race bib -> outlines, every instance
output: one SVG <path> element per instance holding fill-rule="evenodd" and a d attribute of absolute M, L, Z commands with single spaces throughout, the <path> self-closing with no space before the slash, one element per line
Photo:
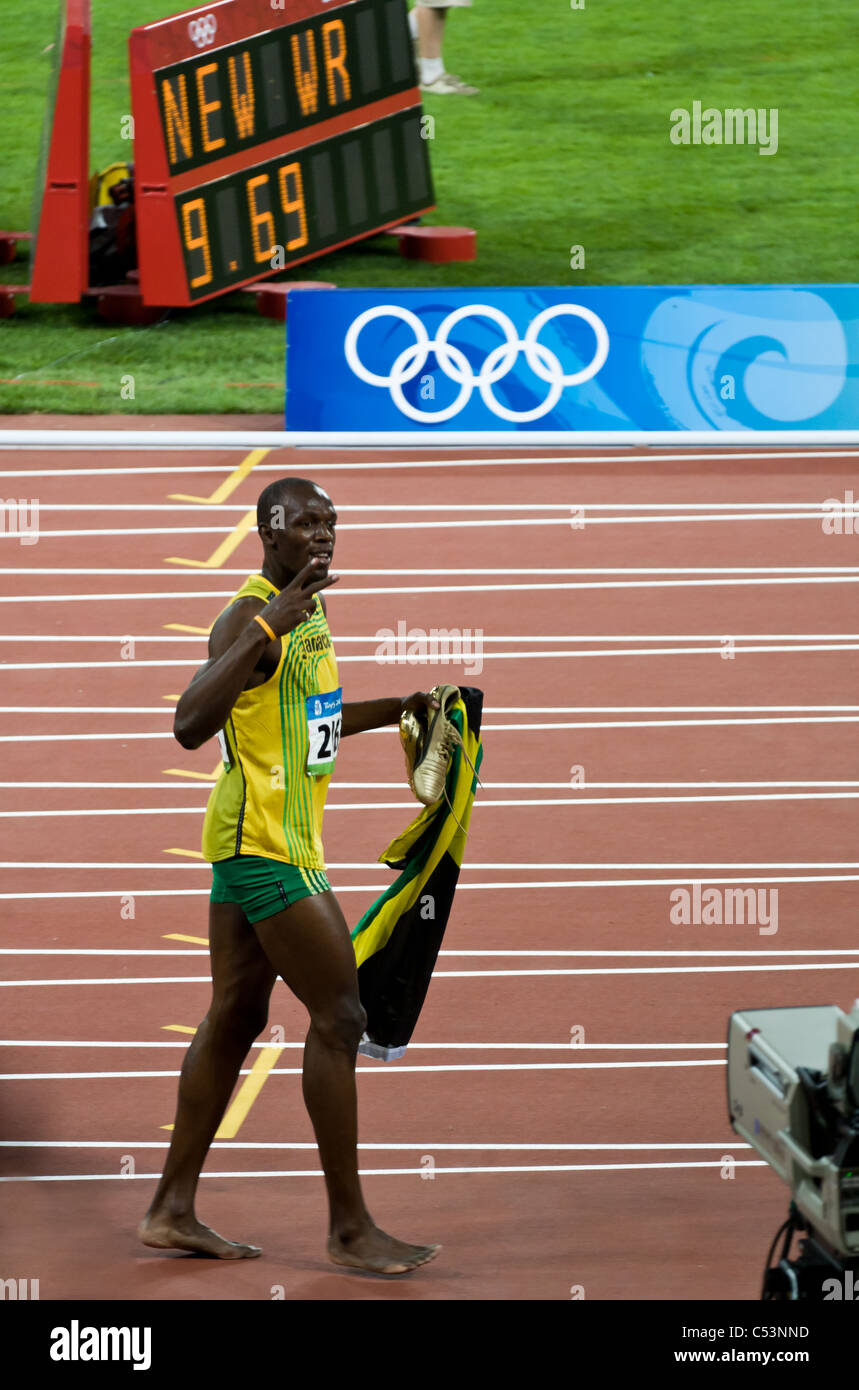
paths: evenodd
<path fill-rule="evenodd" d="M 338 687 L 337 691 L 305 697 L 309 745 L 306 771 L 309 775 L 318 776 L 330 774 L 333 770 L 340 739 L 342 720 L 342 689 Z"/>

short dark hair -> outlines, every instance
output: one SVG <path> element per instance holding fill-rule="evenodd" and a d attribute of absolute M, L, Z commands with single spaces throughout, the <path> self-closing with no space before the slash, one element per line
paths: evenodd
<path fill-rule="evenodd" d="M 272 512 L 275 506 L 283 506 L 290 494 L 300 489 L 314 489 L 317 485 L 310 480 L 297 477 L 288 477 L 273 481 L 263 491 L 258 498 L 257 507 L 257 528 L 263 525 L 272 526 Z"/>

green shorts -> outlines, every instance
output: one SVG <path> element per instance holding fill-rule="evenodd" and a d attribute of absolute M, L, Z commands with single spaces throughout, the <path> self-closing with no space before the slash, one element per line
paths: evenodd
<path fill-rule="evenodd" d="M 212 863 L 213 883 L 210 901 L 214 903 L 237 903 L 251 923 L 276 914 L 303 898 L 330 890 L 330 885 L 324 872 L 260 857 L 238 855 L 229 859 Z"/>

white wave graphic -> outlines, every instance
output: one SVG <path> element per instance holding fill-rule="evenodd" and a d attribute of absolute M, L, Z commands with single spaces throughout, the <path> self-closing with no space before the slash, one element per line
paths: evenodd
<path fill-rule="evenodd" d="M 816 293 L 801 290 L 747 289 L 737 292 L 707 290 L 662 300 L 647 322 L 642 343 L 642 364 L 673 422 L 683 428 L 745 429 L 756 422 L 742 416 L 744 403 L 773 423 L 793 423 L 812 419 L 834 403 L 846 382 L 848 351 L 844 330 L 834 310 Z M 724 361 L 727 353 L 742 351 L 742 344 L 754 339 L 771 341 L 772 347 L 762 344 L 750 362 Z M 725 374 L 734 376 L 734 399 L 723 399 Z"/>

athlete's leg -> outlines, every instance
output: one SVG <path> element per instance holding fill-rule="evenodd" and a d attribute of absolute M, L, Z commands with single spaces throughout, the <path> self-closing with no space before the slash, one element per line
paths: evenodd
<path fill-rule="evenodd" d="M 211 903 L 210 908 L 210 947 L 213 987 L 212 1003 L 188 1050 L 182 1067 L 175 1123 L 165 1169 L 139 1234 L 145 1243 L 162 1248 L 179 1248 L 224 1258 L 241 1258 L 260 1254 L 259 1248 L 226 1241 L 195 1219 L 194 1200 L 200 1171 L 252 1042 L 265 1027 L 270 996 L 276 975 L 240 906 L 232 903 Z"/>
<path fill-rule="evenodd" d="M 303 1065 L 303 1095 L 314 1127 L 327 1188 L 330 1210 L 329 1255 L 335 1262 L 385 1273 L 403 1273 L 431 1259 L 439 1247 L 411 1245 L 389 1236 L 375 1226 L 364 1204 L 358 1175 L 355 1064 L 357 1048 L 367 1020 L 359 999 L 356 964 L 348 929 L 335 896 L 330 891 L 302 899 L 281 913 L 254 923 L 257 934 L 270 962 L 311 1014 Z"/>

